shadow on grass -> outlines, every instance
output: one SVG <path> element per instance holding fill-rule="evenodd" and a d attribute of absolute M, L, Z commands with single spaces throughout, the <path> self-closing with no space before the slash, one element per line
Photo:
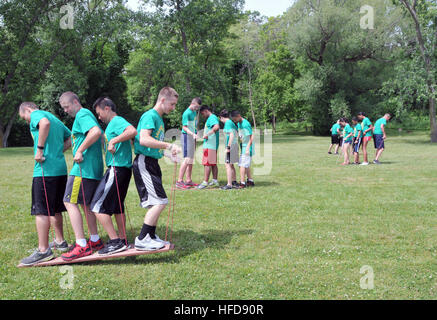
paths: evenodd
<path fill-rule="evenodd" d="M 138 265 L 142 265 L 162 263 L 178 263 L 180 259 L 206 249 L 223 249 L 230 243 L 233 237 L 253 234 L 253 230 L 247 229 L 249 230 L 230 231 L 214 230 L 206 230 L 201 233 L 197 233 L 190 230 L 186 230 L 178 231 L 173 233 L 173 242 L 175 245 L 175 251 L 167 253 L 156 254 L 141 256 L 137 256 L 111 260 L 104 260 L 80 264 L 84 266 L 113 265 L 125 265 L 129 264 Z"/>

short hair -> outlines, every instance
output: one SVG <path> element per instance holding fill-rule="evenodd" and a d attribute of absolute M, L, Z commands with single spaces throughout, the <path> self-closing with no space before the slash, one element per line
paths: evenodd
<path fill-rule="evenodd" d="M 238 111 L 234 111 L 231 113 L 231 117 L 233 118 L 239 116 L 241 116 L 241 113 Z"/>
<path fill-rule="evenodd" d="M 69 103 L 73 103 L 74 100 L 77 100 L 80 105 L 80 100 L 77 94 L 76 94 L 73 92 L 69 91 L 64 93 L 60 96 L 59 100 L 64 100 L 65 98 L 68 102 Z"/>
<path fill-rule="evenodd" d="M 200 109 L 200 112 L 202 112 L 206 110 L 211 111 L 210 107 L 207 105 L 202 105 Z"/>
<path fill-rule="evenodd" d="M 359 121 L 357 117 L 353 117 L 352 120 L 353 121 L 358 122 Z"/>
<path fill-rule="evenodd" d="M 362 116 L 367 117 L 366 113 L 362 112 L 360 112 L 359 111 L 358 116 Z"/>
<path fill-rule="evenodd" d="M 219 115 L 219 117 L 228 118 L 229 118 L 230 114 L 228 111 L 228 110 L 225 109 L 221 111 Z"/>
<path fill-rule="evenodd" d="M 102 97 L 98 99 L 97 99 L 95 103 L 93 105 L 93 109 L 96 109 L 98 106 L 100 109 L 104 109 L 107 105 L 113 112 L 116 112 L 116 106 L 114 102 L 109 98 L 107 97 Z"/>
<path fill-rule="evenodd" d="M 199 97 L 197 97 L 193 99 L 192 102 L 192 103 L 195 102 L 199 105 L 202 105 L 202 99 Z"/>
<path fill-rule="evenodd" d="M 19 108 L 20 113 L 21 112 L 23 112 L 25 108 L 29 108 L 34 110 L 38 110 L 39 109 L 37 105 L 33 102 L 22 102 Z"/>
<path fill-rule="evenodd" d="M 158 101 L 162 99 L 163 98 L 179 98 L 179 96 L 175 89 L 174 89 L 170 87 L 164 87 L 159 93 L 158 97 Z"/>
<path fill-rule="evenodd" d="M 392 115 L 389 113 L 387 113 L 383 116 L 390 116 L 388 117 L 392 118 Z"/>
<path fill-rule="evenodd" d="M 346 118 L 341 118 L 340 121 L 345 123 L 349 124 L 349 120 Z"/>

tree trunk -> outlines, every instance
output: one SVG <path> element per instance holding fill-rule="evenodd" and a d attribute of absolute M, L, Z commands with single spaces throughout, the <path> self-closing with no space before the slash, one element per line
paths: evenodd
<path fill-rule="evenodd" d="M 250 64 L 248 61 L 248 65 L 249 81 L 249 99 L 251 110 L 253 120 L 254 128 L 255 132 L 257 130 L 256 121 L 253 107 L 252 92 L 252 84 L 251 71 Z"/>
<path fill-rule="evenodd" d="M 7 148 L 8 146 L 8 139 L 14 122 L 19 110 L 18 106 L 15 110 L 8 123 L 5 130 L 3 131 L 2 132 L 3 135 L 2 140 L 2 144 L 3 148 Z"/>
<path fill-rule="evenodd" d="M 186 33 L 185 30 L 183 19 L 182 20 L 179 16 L 178 20 L 179 20 L 182 43 L 184 49 L 184 53 L 186 60 L 189 56 L 189 51 Z M 188 93 L 192 92 L 191 91 L 191 83 L 190 85 L 191 80 L 188 74 L 187 73 L 185 77 L 186 79 L 186 88 Z M 181 14 L 182 11 L 181 2 L 182 1 L 179 0 L 175 1 L 175 6 L 178 13 Z"/>

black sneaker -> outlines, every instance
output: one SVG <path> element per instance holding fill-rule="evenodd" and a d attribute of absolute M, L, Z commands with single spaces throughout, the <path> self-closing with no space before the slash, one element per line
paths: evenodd
<path fill-rule="evenodd" d="M 69 251 L 69 247 L 67 242 L 65 240 L 60 244 L 54 241 L 49 244 L 50 249 L 59 251 L 64 252 L 65 252 Z"/>
<path fill-rule="evenodd" d="M 53 259 L 54 257 L 53 251 L 49 248 L 45 253 L 43 253 L 38 250 L 37 250 L 31 255 L 21 260 L 21 264 L 28 266 L 34 265 L 40 263 L 49 261 Z"/>
<path fill-rule="evenodd" d="M 244 183 L 240 183 L 239 188 L 240 189 L 245 189 L 246 188 L 246 184 Z"/>
<path fill-rule="evenodd" d="M 228 185 L 221 187 L 221 190 L 231 190 L 234 188 L 232 186 Z"/>
<path fill-rule="evenodd" d="M 104 256 L 106 256 L 121 252 L 127 250 L 127 247 L 125 242 L 124 242 L 120 239 L 116 239 L 114 240 L 109 240 L 109 241 L 105 247 L 99 251 L 98 250 L 99 255 Z"/>
<path fill-rule="evenodd" d="M 237 181 L 233 181 L 235 182 L 232 182 L 232 187 L 235 189 L 239 189 L 239 185 L 240 186 L 238 182 Z"/>
<path fill-rule="evenodd" d="M 246 183 L 247 187 L 254 187 L 255 185 L 253 181 L 249 181 L 249 179 Z"/>

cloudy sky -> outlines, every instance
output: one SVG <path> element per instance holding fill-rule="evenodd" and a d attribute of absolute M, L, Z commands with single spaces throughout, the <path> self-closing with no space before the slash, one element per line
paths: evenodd
<path fill-rule="evenodd" d="M 290 7 L 294 0 L 246 0 L 245 10 L 259 11 L 263 15 L 269 16 L 273 16 L 280 15 Z M 133 9 L 137 9 L 140 0 L 128 0 L 128 6 Z"/>

